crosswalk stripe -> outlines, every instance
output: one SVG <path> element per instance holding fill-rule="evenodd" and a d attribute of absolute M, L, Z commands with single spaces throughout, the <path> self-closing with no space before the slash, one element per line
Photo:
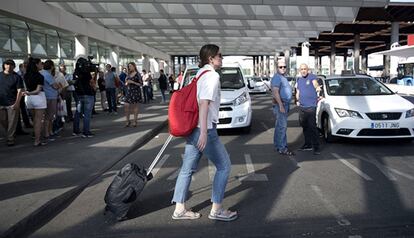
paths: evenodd
<path fill-rule="evenodd" d="M 338 154 L 334 153 L 332 153 L 333 156 L 348 167 L 356 173 L 365 179 L 365 180 L 372 181 L 372 178 L 366 174 L 350 163 L 344 159 L 339 156 Z"/>
<path fill-rule="evenodd" d="M 263 126 L 267 133 L 272 134 L 272 131 L 268 129 L 271 129 L 263 122 L 261 122 L 262 126 Z"/>
<path fill-rule="evenodd" d="M 239 181 L 268 181 L 267 175 L 265 174 L 256 174 L 255 171 L 253 163 L 250 154 L 246 154 L 244 155 L 246 163 L 247 174 L 239 174 L 238 177 Z"/>

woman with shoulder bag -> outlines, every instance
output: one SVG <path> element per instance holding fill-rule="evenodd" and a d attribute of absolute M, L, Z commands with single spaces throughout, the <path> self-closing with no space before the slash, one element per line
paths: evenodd
<path fill-rule="evenodd" d="M 44 116 L 45 110 L 47 107 L 45 94 L 43 90 L 44 78 L 39 72 L 43 67 L 41 60 L 38 58 L 34 58 L 30 57 L 28 61 L 27 70 L 24 76 L 24 81 L 26 89 L 24 95 L 26 96 L 25 100 L 27 108 L 32 110 L 34 132 L 35 138 L 34 146 L 46 145 L 46 143 L 41 141 L 42 120 Z"/>

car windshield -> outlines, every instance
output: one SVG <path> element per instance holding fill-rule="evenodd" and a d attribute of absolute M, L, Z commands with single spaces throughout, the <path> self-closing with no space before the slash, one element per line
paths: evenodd
<path fill-rule="evenodd" d="M 390 90 L 380 82 L 372 78 L 366 77 L 351 77 L 349 78 L 334 78 L 325 80 L 326 87 L 328 95 L 341 96 L 354 96 L 375 95 L 390 95 L 394 93 Z"/>
<path fill-rule="evenodd" d="M 220 74 L 221 88 L 222 89 L 239 89 L 245 86 L 243 79 L 242 73 L 238 67 L 224 67 L 216 71 Z M 184 77 L 184 86 L 188 84 L 194 78 L 198 71 L 198 68 L 191 68 L 193 69 L 188 69 Z"/>
<path fill-rule="evenodd" d="M 254 80 L 252 81 L 258 82 L 262 82 L 262 78 L 254 77 L 250 79 Z"/>

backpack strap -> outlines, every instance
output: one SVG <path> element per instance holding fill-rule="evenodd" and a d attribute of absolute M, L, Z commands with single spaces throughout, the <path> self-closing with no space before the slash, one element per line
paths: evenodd
<path fill-rule="evenodd" d="M 202 77 L 205 73 L 209 72 L 211 70 L 206 70 L 202 72 L 199 76 L 194 79 L 193 78 L 193 82 L 197 83 L 198 79 Z"/>

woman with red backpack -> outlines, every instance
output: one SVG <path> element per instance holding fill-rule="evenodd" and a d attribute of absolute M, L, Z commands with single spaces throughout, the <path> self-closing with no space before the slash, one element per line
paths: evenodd
<path fill-rule="evenodd" d="M 184 157 L 180 172 L 177 179 L 174 194 L 172 201 L 176 203 L 175 210 L 172 216 L 173 220 L 197 219 L 201 217 L 200 213 L 195 212 L 186 209 L 185 204 L 193 172 L 197 170 L 198 162 L 203 154 L 216 166 L 216 172 L 213 183 L 211 201 L 213 202 L 211 211 L 208 217 L 213 220 L 228 221 L 234 221 L 237 217 L 237 212 L 223 209 L 222 202 L 231 168 L 231 164 L 229 156 L 224 146 L 219 139 L 216 128 L 218 122 L 220 101 L 220 75 L 215 71 L 222 66 L 222 56 L 217 45 L 209 44 L 203 46 L 200 51 L 200 69 L 196 75 L 197 80 L 197 98 L 199 109 L 199 116 L 198 125 L 186 139 L 186 143 Z"/>

